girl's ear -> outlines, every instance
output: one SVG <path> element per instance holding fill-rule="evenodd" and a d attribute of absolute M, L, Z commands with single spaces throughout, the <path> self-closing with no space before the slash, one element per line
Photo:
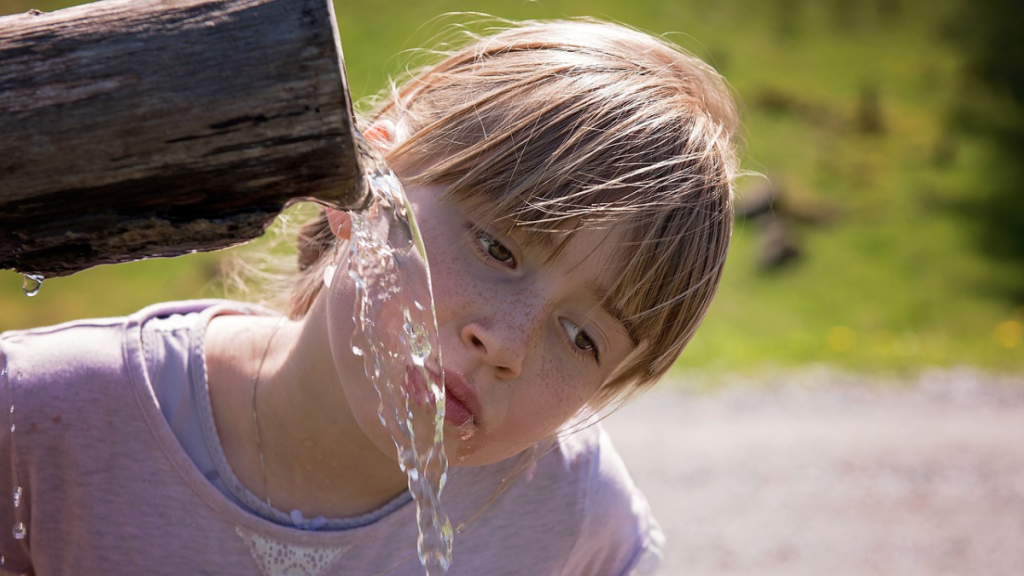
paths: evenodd
<path fill-rule="evenodd" d="M 364 137 L 381 151 L 386 151 L 393 146 L 394 130 L 393 122 L 386 120 L 382 120 L 375 122 L 362 133 Z"/>
<path fill-rule="evenodd" d="M 390 121 L 384 120 L 375 122 L 363 132 L 363 136 L 380 151 L 385 152 L 392 146 L 393 132 L 393 125 Z M 351 217 L 347 212 L 326 207 L 325 211 L 331 231 L 338 237 L 344 240 L 350 239 L 351 231 Z"/>
<path fill-rule="evenodd" d="M 331 231 L 338 237 L 344 240 L 349 240 L 351 232 L 351 217 L 347 212 L 330 208 L 325 209 Z"/>

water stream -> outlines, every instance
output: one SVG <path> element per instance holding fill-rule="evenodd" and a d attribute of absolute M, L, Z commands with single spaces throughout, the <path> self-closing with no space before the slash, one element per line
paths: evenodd
<path fill-rule="evenodd" d="M 428 576 L 444 575 L 451 563 L 453 528 L 439 501 L 446 479 L 448 465 L 443 445 L 444 401 L 443 372 L 425 248 L 399 180 L 389 168 L 383 165 L 366 176 L 376 199 L 367 211 L 352 214 L 351 238 L 347 248 L 348 272 L 358 291 L 355 314 L 356 330 L 352 337 L 352 351 L 363 358 L 365 371 L 381 397 L 378 413 L 381 424 L 390 431 L 395 443 L 399 464 L 408 477 L 408 486 L 416 504 L 419 533 L 417 544 L 418 556 Z M 331 268 L 324 276 L 329 286 L 337 270 Z"/>

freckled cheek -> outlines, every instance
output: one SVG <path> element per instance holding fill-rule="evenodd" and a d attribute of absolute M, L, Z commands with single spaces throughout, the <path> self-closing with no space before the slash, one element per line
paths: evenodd
<path fill-rule="evenodd" d="M 582 377 L 579 371 L 553 358 L 543 360 L 535 376 L 531 377 L 535 383 L 535 392 L 524 399 L 519 408 L 521 413 L 533 421 L 539 437 L 554 431 L 571 418 L 583 407 L 593 394 L 593 388 Z"/>
<path fill-rule="evenodd" d="M 455 312 L 468 309 L 468 305 L 475 299 L 480 298 L 482 287 L 476 282 L 460 271 L 458 266 L 446 261 L 432 266 L 431 272 L 434 298 L 439 322 L 447 319 Z"/>

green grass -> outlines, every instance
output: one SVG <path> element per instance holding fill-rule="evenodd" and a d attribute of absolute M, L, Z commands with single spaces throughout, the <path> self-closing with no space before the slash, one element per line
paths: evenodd
<path fill-rule="evenodd" d="M 758 3 L 733 0 L 648 1 L 559 0 L 514 2 L 436 0 L 429 2 L 390 2 L 385 11 L 376 0 L 347 0 L 336 5 L 351 88 L 356 98 L 373 94 L 410 59 L 396 54 L 425 44 L 453 18 L 437 16 L 450 11 L 478 11 L 514 19 L 590 15 L 623 21 L 669 37 L 722 69 L 742 99 L 747 146 L 744 168 L 768 174 L 780 184 L 788 201 L 804 209 L 832 213 L 829 222 L 796 226 L 803 257 L 789 266 L 767 273 L 756 267 L 757 231 L 754 223 L 739 221 L 722 289 L 702 329 L 680 361 L 681 369 L 752 372 L 768 368 L 828 363 L 852 371 L 904 373 L 932 366 L 971 364 L 986 369 L 1020 372 L 1024 367 L 1024 306 L 1011 295 L 1024 293 L 1024 274 L 978 247 L 978 225 L 962 207 L 984 195 L 993 151 L 985 140 L 954 135 L 948 128 L 948 110 L 956 98 L 963 58 L 945 37 L 955 1 L 879 0 L 872 2 L 777 0 Z M 40 325 L 77 317 L 128 313 L 153 301 L 219 295 L 218 262 L 224 254 L 209 254 L 99 268 L 46 283 L 37 298 L 21 296 L 19 276 L 0 272 L 0 329 Z M 865 134 L 858 120 L 870 90 L 878 95 L 883 131 Z M 53 1 L 0 0 L 0 13 L 57 9 Z M 746 178 L 739 186 L 740 199 L 758 179 Z"/>

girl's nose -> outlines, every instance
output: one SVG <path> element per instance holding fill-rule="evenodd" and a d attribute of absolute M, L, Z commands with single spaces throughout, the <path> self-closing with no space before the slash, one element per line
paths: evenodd
<path fill-rule="evenodd" d="M 460 334 L 463 343 L 470 348 L 487 364 L 495 368 L 499 378 L 506 379 L 512 379 L 518 377 L 522 371 L 528 345 L 528 337 L 508 325 L 492 325 L 488 326 L 482 323 L 472 322 L 463 326 Z"/>

